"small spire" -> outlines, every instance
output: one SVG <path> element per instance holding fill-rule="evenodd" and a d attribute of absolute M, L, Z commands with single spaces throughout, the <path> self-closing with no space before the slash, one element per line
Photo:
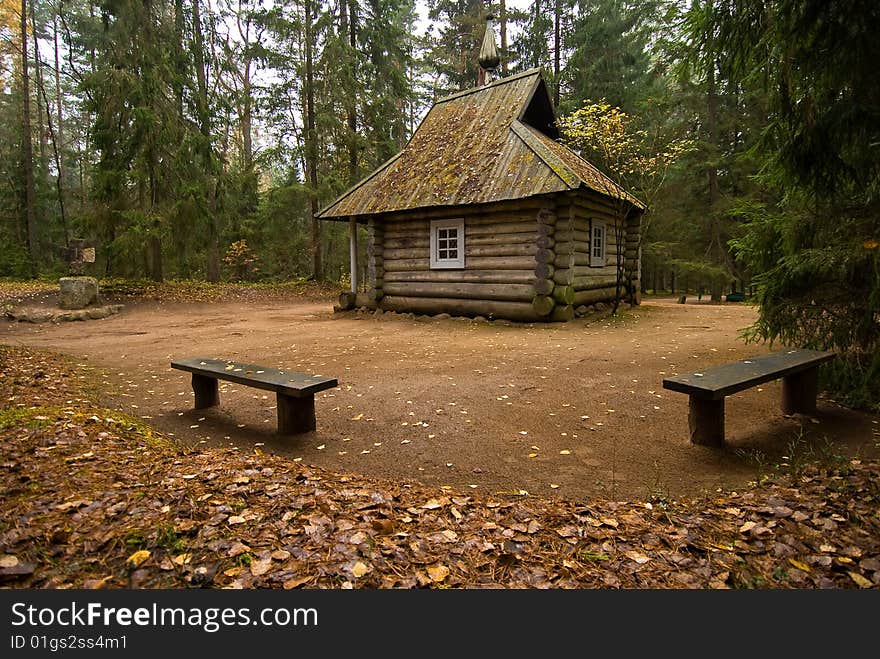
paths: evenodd
<path fill-rule="evenodd" d="M 493 71 L 500 65 L 500 59 L 496 47 L 494 27 L 492 22 L 495 17 L 490 13 L 486 18 L 486 27 L 478 61 L 481 68 L 481 79 L 485 85 L 485 77 L 482 71 Z"/>

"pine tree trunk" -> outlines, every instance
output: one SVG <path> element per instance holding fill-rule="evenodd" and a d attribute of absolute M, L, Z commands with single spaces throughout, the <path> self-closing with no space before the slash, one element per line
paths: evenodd
<path fill-rule="evenodd" d="M 28 247 L 32 277 L 37 275 L 38 244 L 35 205 L 33 158 L 30 105 L 30 88 L 27 47 L 27 0 L 21 0 L 21 62 L 22 84 L 22 160 L 24 169 L 25 185 L 25 204 Z"/>
<path fill-rule="evenodd" d="M 305 19 L 304 23 L 305 33 L 305 74 L 306 120 L 306 162 L 310 192 L 309 217 L 311 228 L 312 270 L 313 278 L 317 281 L 323 280 L 321 226 L 317 217 L 318 207 L 317 190 L 318 186 L 317 167 L 317 138 L 315 128 L 315 111 L 313 65 L 313 0 L 305 0 L 304 7 Z"/>
<path fill-rule="evenodd" d="M 200 0 L 193 0 L 192 7 L 193 35 L 193 63 L 195 68 L 197 87 L 196 102 L 199 127 L 203 142 L 201 148 L 203 162 L 209 176 L 216 176 L 212 149 L 210 115 L 208 108 L 207 74 L 205 69 L 203 32 L 201 23 Z M 206 271 L 206 280 L 216 283 L 220 280 L 220 264 L 219 233 L 217 223 L 217 209 L 218 185 L 216 180 L 209 199 L 208 218 L 208 236 Z"/>
<path fill-rule="evenodd" d="M 707 73 L 707 93 L 706 97 L 707 107 L 707 124 L 706 128 L 713 150 L 718 149 L 718 117 L 719 111 L 718 107 L 719 101 L 717 93 L 714 61 L 710 61 Z M 708 188 L 710 208 L 714 208 L 720 198 L 720 189 L 718 181 L 718 170 L 714 156 L 707 168 Z"/>
<path fill-rule="evenodd" d="M 58 136 L 53 125 L 52 110 L 46 89 L 45 81 L 42 75 L 38 75 L 36 93 L 40 118 L 41 144 L 41 172 L 43 186 L 47 191 L 50 187 L 48 163 L 48 153 L 47 134 L 51 141 L 52 153 L 57 174 L 55 178 L 58 205 L 65 246 L 69 245 L 69 241 L 64 194 L 63 169 L 61 149 Z M 34 47 L 34 57 L 36 70 L 41 72 L 43 65 L 38 46 L 35 38 Z M 38 221 L 42 225 L 45 221 L 45 201 L 40 205 L 40 215 Z M 32 14 L 31 18 L 34 34 L 36 34 L 36 27 L 32 9 Z M 57 67 L 56 69 L 56 92 L 59 85 Z M 56 36 L 56 68 L 58 63 L 57 44 L 57 32 Z M 46 120 L 45 132 L 42 121 L 44 115 Z"/>
<path fill-rule="evenodd" d="M 240 117 L 242 138 L 244 170 L 249 174 L 253 172 L 253 151 L 252 86 L 250 78 L 250 68 L 251 64 L 249 60 L 245 65 L 244 78 L 242 108 L 242 116 Z"/>
<path fill-rule="evenodd" d="M 49 187 L 48 182 L 48 153 L 47 132 L 44 120 L 44 108 L 47 104 L 43 76 L 43 69 L 40 56 L 34 5 L 32 1 L 30 9 L 31 33 L 33 44 L 35 81 L 36 85 L 35 91 L 37 114 L 40 163 L 40 182 L 41 190 L 45 190 Z M 38 224 L 43 225 L 45 221 L 45 203 L 41 200 L 38 204 Z"/>
<path fill-rule="evenodd" d="M 348 131 L 348 180 L 349 186 L 355 185 L 358 179 L 357 114 L 356 100 L 353 96 L 347 100 L 346 110 Z M 352 0 L 343 0 L 340 4 L 342 27 L 348 34 L 349 45 L 352 56 L 357 52 L 357 2 Z M 350 12 L 346 9 L 351 1 Z"/>
<path fill-rule="evenodd" d="M 710 58 L 707 74 L 707 130 L 713 151 L 713 157 L 707 168 L 710 233 L 710 250 L 715 252 L 715 262 L 720 265 L 727 261 L 726 251 L 722 243 L 721 230 L 721 224 L 718 209 L 718 205 L 721 197 L 718 176 L 718 169 L 715 154 L 721 150 L 719 127 L 719 100 L 717 90 L 715 66 L 714 58 Z M 711 289 L 711 301 L 721 302 L 721 290 L 717 284 L 713 282 Z"/>
<path fill-rule="evenodd" d="M 163 282 L 163 266 L 162 259 L 161 238 L 154 236 L 150 238 L 149 252 L 150 264 L 150 275 L 153 280 L 157 282 Z"/>
<path fill-rule="evenodd" d="M 506 74 L 508 65 L 507 63 L 508 55 L 507 49 L 508 45 L 507 36 L 507 15 L 506 0 L 500 0 L 500 34 L 501 56 L 501 72 Z"/>
<path fill-rule="evenodd" d="M 540 18 L 541 12 L 541 4 L 540 0 L 535 0 L 534 4 L 534 8 L 533 25 L 537 26 Z M 532 68 L 538 68 L 540 64 L 538 53 L 538 48 L 533 48 L 533 57 Z"/>
<path fill-rule="evenodd" d="M 182 121 L 184 116 L 183 81 L 185 73 L 183 69 L 183 37 L 184 29 L 183 0 L 174 0 L 174 40 L 173 47 L 174 55 L 173 59 L 174 67 L 174 74 L 172 77 L 172 86 L 174 90 L 176 104 L 177 108 L 178 120 Z"/>
<path fill-rule="evenodd" d="M 58 36 L 58 16 L 53 16 L 53 34 L 55 77 L 56 111 L 55 147 L 57 174 L 57 184 L 58 198 L 65 238 L 65 246 L 67 246 L 69 238 L 66 217 L 66 198 L 65 194 L 67 183 L 65 179 L 64 142 L 63 100 L 60 81 L 60 60 Z"/>
<path fill-rule="evenodd" d="M 561 51 L 561 0 L 555 0 L 554 13 L 554 70 L 553 93 L 553 100 L 554 106 L 558 108 L 560 97 L 560 73 Z"/>
<path fill-rule="evenodd" d="M 147 260 L 147 270 L 151 279 L 157 282 L 163 281 L 163 271 L 160 227 L 158 221 L 154 220 L 153 234 L 149 237 Z M 151 211 L 155 208 L 159 201 L 160 193 L 157 178 L 155 173 L 158 165 L 155 153 L 151 149 L 147 156 L 150 161 L 149 168 L 149 208 Z"/>

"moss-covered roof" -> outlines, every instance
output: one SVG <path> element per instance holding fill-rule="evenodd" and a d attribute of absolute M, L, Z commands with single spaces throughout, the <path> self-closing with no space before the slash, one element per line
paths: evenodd
<path fill-rule="evenodd" d="M 558 136 L 553 108 L 540 71 L 536 69 L 502 79 L 492 84 L 447 96 L 434 104 L 404 149 L 318 214 L 321 219 L 342 219 L 351 216 L 365 216 L 417 208 L 470 205 L 523 198 L 585 187 L 604 195 L 625 198 L 639 208 L 642 204 L 593 166 L 553 138 Z"/>

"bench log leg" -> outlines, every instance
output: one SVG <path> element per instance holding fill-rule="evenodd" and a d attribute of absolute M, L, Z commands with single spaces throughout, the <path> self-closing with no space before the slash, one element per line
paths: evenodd
<path fill-rule="evenodd" d="M 203 409 L 213 407 L 219 405 L 219 388 L 217 379 L 197 374 L 192 374 L 192 384 L 195 400 L 194 409 Z"/>
<path fill-rule="evenodd" d="M 691 441 L 695 444 L 713 446 L 721 446 L 724 441 L 724 399 L 716 400 L 705 399 L 694 396 L 689 396 L 689 413 L 688 417 Z"/>
<path fill-rule="evenodd" d="M 818 368 L 812 368 L 801 372 L 784 377 L 782 389 L 782 408 L 784 414 L 793 414 L 797 413 L 808 414 L 816 414 L 816 401 L 818 386 Z"/>
<path fill-rule="evenodd" d="M 278 430 L 279 434 L 295 434 L 311 432 L 316 429 L 315 407 L 313 395 L 295 398 L 281 393 L 276 393 L 277 407 Z"/>

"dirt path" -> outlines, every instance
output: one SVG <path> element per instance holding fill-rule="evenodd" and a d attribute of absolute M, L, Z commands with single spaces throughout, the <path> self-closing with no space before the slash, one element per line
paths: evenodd
<path fill-rule="evenodd" d="M 258 303 L 227 302 L 204 304 L 141 302 L 108 319 L 54 325 L 1 322 L 0 342 L 55 349 L 107 370 L 108 404 L 140 417 L 184 443 L 206 442 L 280 454 L 339 471 L 473 488 L 479 492 L 518 491 L 576 499 L 599 495 L 620 499 L 671 498 L 740 486 L 784 459 L 800 459 L 811 453 L 863 454 L 875 450 L 878 417 L 848 410 L 822 399 L 816 420 L 784 418 L 779 411 L 780 385 L 777 381 L 727 398 L 727 444 L 722 450 L 693 446 L 687 439 L 687 396 L 661 389 L 662 377 L 767 351 L 766 347 L 744 344 L 737 333 L 753 321 L 754 311 L 745 305 L 676 304 L 671 300 L 650 301 L 619 319 L 594 318 L 547 326 L 383 315 L 333 314 L 332 304 L 279 301 Z M 316 395 L 317 432 L 286 439 L 275 436 L 275 397 L 268 392 L 222 382 L 220 408 L 194 412 L 188 374 L 169 368 L 170 359 L 197 356 L 225 358 L 337 377 L 341 387 Z"/>

